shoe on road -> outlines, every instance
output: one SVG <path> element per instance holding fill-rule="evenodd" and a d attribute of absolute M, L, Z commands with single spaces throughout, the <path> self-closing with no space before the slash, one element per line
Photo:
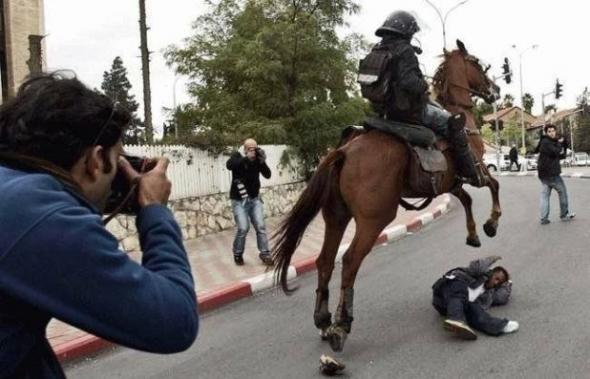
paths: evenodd
<path fill-rule="evenodd" d="M 464 322 L 456 320 L 447 319 L 443 322 L 443 326 L 445 330 L 455 333 L 459 337 L 463 339 L 469 340 L 473 340 L 477 339 L 477 334 Z"/>
<path fill-rule="evenodd" d="M 259 257 L 263 263 L 264 264 L 268 266 L 272 266 L 274 264 L 273 261 L 272 256 L 268 253 L 261 253 L 259 256 Z"/>
<path fill-rule="evenodd" d="M 516 332 L 519 328 L 519 323 L 516 321 L 508 321 L 508 322 L 503 329 L 502 332 L 506 334 Z"/>
<path fill-rule="evenodd" d="M 550 220 L 546 219 L 542 219 L 540 222 L 541 225 L 546 225 L 550 223 Z"/>
<path fill-rule="evenodd" d="M 560 217 L 561 220 L 565 222 L 570 221 L 575 218 L 575 213 L 569 213 L 562 217 Z"/>
<path fill-rule="evenodd" d="M 244 261 L 242 256 L 234 255 L 234 260 L 235 264 L 240 266 L 244 265 Z"/>

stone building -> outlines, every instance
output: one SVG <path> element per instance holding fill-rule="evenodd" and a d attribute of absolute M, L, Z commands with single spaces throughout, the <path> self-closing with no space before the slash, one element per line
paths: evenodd
<path fill-rule="evenodd" d="M 0 69 L 1 97 L 2 101 L 9 97 L 14 95 L 21 82 L 31 73 L 43 71 L 45 60 L 43 56 L 44 52 L 44 0 L 0 0 Z"/>

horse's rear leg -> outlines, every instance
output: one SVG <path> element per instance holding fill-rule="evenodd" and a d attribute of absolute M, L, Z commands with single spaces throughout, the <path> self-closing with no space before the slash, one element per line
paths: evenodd
<path fill-rule="evenodd" d="M 343 258 L 342 278 L 340 299 L 338 307 L 336 312 L 334 324 L 328 330 L 328 337 L 331 347 L 334 351 L 342 351 L 347 336 L 350 332 L 353 319 L 353 297 L 354 292 L 353 288 L 357 273 L 364 258 L 371 250 L 379 234 L 385 225 L 378 223 L 368 223 L 357 220 L 357 229 L 352 242 Z"/>
<path fill-rule="evenodd" d="M 333 272 L 335 259 L 344 233 L 351 217 L 348 213 L 338 216 L 332 211 L 324 211 L 323 214 L 325 222 L 325 229 L 323 246 L 316 262 L 318 273 L 318 286 L 316 290 L 316 300 L 314 312 L 314 321 L 315 325 L 321 332 L 322 339 L 326 339 L 326 331 L 331 324 L 331 314 L 329 310 L 329 283 Z"/>
<path fill-rule="evenodd" d="M 465 210 L 466 218 L 466 223 L 468 234 L 466 241 L 466 244 L 473 247 L 480 247 L 481 243 L 476 231 L 476 224 L 474 220 L 472 209 L 472 198 L 462 187 L 452 192 L 460 201 Z"/>
<path fill-rule="evenodd" d="M 496 236 L 498 225 L 498 221 L 502 213 L 500 205 L 499 196 L 499 185 L 498 181 L 490 176 L 487 185 L 490 190 L 492 196 L 493 204 L 491 215 L 489 219 L 486 222 L 483 227 L 485 232 L 487 236 L 492 237 Z"/>

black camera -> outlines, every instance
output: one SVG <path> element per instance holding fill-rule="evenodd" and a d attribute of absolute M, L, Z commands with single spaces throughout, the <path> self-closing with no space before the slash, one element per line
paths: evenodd
<path fill-rule="evenodd" d="M 255 149 L 256 157 L 259 157 L 261 155 L 260 150 L 261 152 L 261 148 L 257 147 Z"/>
<path fill-rule="evenodd" d="M 111 193 L 107 199 L 103 213 L 106 214 L 119 213 L 131 215 L 136 215 L 140 208 L 137 196 L 137 184 L 130 182 L 126 175 L 122 170 L 118 170 L 111 186 Z M 134 170 L 140 173 L 145 172 L 148 168 L 146 167 L 148 162 L 146 158 L 127 155 L 122 156 L 130 163 Z"/>

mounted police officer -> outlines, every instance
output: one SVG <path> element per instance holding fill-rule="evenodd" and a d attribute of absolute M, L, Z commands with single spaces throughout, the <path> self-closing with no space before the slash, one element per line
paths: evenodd
<path fill-rule="evenodd" d="M 467 181 L 478 180 L 475 165 L 469 148 L 465 131 L 465 114 L 452 115 L 445 110 L 429 101 L 428 91 L 429 87 L 420 69 L 417 54 L 421 54 L 421 49 L 411 45 L 412 38 L 420 29 L 414 16 L 407 12 L 399 10 L 390 14 L 375 34 L 382 39 L 360 64 L 359 81 L 363 96 L 370 100 L 376 112 L 383 118 L 426 125 L 438 135 L 448 138 L 453 145 L 458 175 Z"/>

